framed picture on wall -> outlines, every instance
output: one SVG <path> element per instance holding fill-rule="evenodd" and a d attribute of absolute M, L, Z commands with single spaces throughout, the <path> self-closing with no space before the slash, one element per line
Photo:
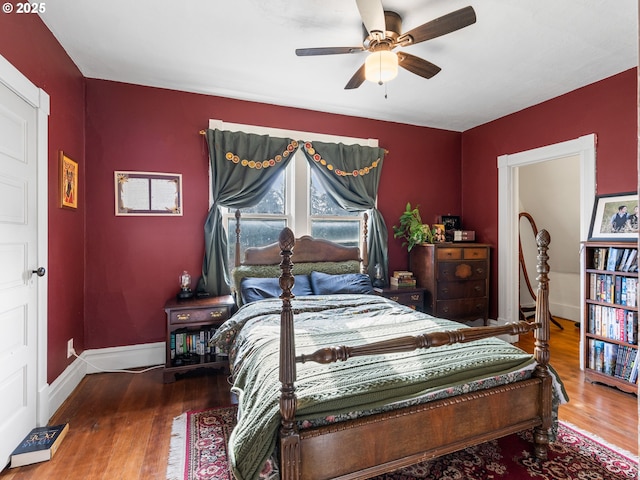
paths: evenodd
<path fill-rule="evenodd" d="M 78 164 L 62 151 L 59 151 L 59 189 L 60 207 L 63 208 L 77 209 L 78 201 Z"/>
<path fill-rule="evenodd" d="M 145 172 L 134 171 L 114 171 L 115 197 L 115 216 L 182 216 L 183 212 L 182 201 L 182 175 L 175 173 Z"/>
<path fill-rule="evenodd" d="M 591 222 L 589 236 L 589 240 L 613 240 L 636 241 L 638 237 L 638 195 L 635 191 L 627 193 L 602 195 L 596 197 Z"/>

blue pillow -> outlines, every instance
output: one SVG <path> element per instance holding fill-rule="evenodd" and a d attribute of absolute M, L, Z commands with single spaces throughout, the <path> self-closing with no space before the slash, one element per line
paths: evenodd
<path fill-rule="evenodd" d="M 334 275 L 322 273 L 323 272 L 312 271 L 310 275 L 311 283 L 311 287 L 315 295 L 342 294 L 373 294 L 373 289 L 370 277 L 365 274 L 358 273 Z"/>
<path fill-rule="evenodd" d="M 276 298 L 280 296 L 282 291 L 279 285 L 279 278 L 270 278 L 246 277 L 241 280 L 241 293 L 242 303 L 245 304 L 267 298 Z M 292 292 L 295 296 L 313 295 L 313 291 L 311 287 L 308 275 L 294 275 L 295 283 Z"/>

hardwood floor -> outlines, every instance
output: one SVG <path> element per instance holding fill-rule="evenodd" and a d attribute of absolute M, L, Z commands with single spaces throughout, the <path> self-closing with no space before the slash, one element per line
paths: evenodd
<path fill-rule="evenodd" d="M 51 424 L 70 422 L 70 431 L 52 461 L 0 472 L 0 480 L 16 480 L 37 478 L 41 480 L 109 479 L 164 479 L 169 448 L 172 419 L 187 410 L 196 410 L 232 404 L 234 400 L 224 375 L 203 375 L 184 378 L 170 384 L 162 384 L 162 369 L 141 374 L 105 373 L 88 375 L 52 418 Z M 561 321 L 566 329 L 560 330 L 552 325 L 551 338 L 551 361 L 563 380 L 570 399 L 570 403 L 560 408 L 560 419 L 597 434 L 606 441 L 637 454 L 638 420 L 636 397 L 605 386 L 586 383 L 578 367 L 578 351 L 579 333 L 573 322 Z M 518 343 L 525 350 L 532 351 L 533 339 L 528 336 Z"/>
<path fill-rule="evenodd" d="M 587 431 L 592 432 L 607 441 L 638 456 L 638 408 L 636 395 L 625 393 L 613 388 L 599 384 L 592 384 L 584 381 L 584 374 L 579 368 L 579 330 L 572 321 L 555 318 L 563 325 L 564 331 L 551 325 L 551 363 L 562 380 L 570 400 L 568 404 L 561 406 L 559 412 L 560 420 L 573 424 Z M 533 352 L 533 334 L 520 338 L 519 346 L 526 351 Z"/>

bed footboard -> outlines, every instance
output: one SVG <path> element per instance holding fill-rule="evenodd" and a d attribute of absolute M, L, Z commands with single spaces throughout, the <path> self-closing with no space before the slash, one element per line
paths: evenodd
<path fill-rule="evenodd" d="M 501 326 L 468 328 L 399 338 L 357 346 L 338 346 L 320 349 L 310 354 L 296 356 L 291 301 L 294 282 L 291 258 L 295 244 L 295 235 L 286 227 L 279 236 L 282 301 L 280 348 L 280 470 L 282 480 L 330 478 L 352 479 L 365 478 L 528 428 L 534 428 L 535 456 L 546 460 L 552 411 L 552 378 L 549 371 L 548 257 L 547 253 L 550 237 L 546 230 L 541 230 L 536 237 L 538 248 L 538 290 L 534 323 L 523 321 Z M 296 362 L 332 363 L 353 357 L 415 350 L 477 340 L 503 334 L 519 335 L 533 330 L 535 337 L 535 358 L 537 362 L 532 379 L 501 387 L 495 387 L 482 392 L 464 395 L 422 406 L 350 421 L 346 425 L 322 427 L 299 433 L 295 421 L 297 403 L 295 390 Z M 358 447 L 358 452 L 349 450 L 349 460 L 337 460 L 346 445 L 365 444 Z M 366 458 L 367 449 L 371 455 L 373 442 L 367 446 L 367 438 L 375 443 L 376 459 Z M 437 426 L 431 433 L 424 431 L 423 425 Z M 327 467 L 327 462 L 340 463 L 335 469 Z M 382 451 L 386 452 L 378 460 L 377 455 Z M 326 475 L 318 473 L 327 469 Z"/>

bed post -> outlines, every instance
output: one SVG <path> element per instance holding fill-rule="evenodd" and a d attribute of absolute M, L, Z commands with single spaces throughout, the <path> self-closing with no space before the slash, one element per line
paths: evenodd
<path fill-rule="evenodd" d="M 293 324 L 293 314 L 291 306 L 292 290 L 294 283 L 291 259 L 295 242 L 294 233 L 288 228 L 284 228 L 279 236 L 279 245 L 282 259 L 280 265 L 281 273 L 279 285 L 282 290 L 281 298 L 282 303 L 280 342 L 279 377 L 281 384 L 281 390 L 279 407 L 281 416 L 280 437 L 280 456 L 281 480 L 294 480 L 299 478 L 300 458 L 300 441 L 295 421 L 296 399 L 294 382 L 296 378 L 295 342 Z"/>
<path fill-rule="evenodd" d="M 368 221 L 369 215 L 365 212 L 363 215 L 364 222 L 363 235 L 362 262 L 361 273 L 368 274 Z"/>
<path fill-rule="evenodd" d="M 537 264 L 538 282 L 535 321 L 539 325 L 534 332 L 535 340 L 534 354 L 537 364 L 533 375 L 542 380 L 540 404 L 542 424 L 534 429 L 534 446 L 536 459 L 546 460 L 549 441 L 549 431 L 552 421 L 552 379 L 548 368 L 550 355 L 549 348 L 550 325 L 548 276 L 549 270 L 547 250 L 550 242 L 550 235 L 544 228 L 535 236 L 538 248 Z"/>

